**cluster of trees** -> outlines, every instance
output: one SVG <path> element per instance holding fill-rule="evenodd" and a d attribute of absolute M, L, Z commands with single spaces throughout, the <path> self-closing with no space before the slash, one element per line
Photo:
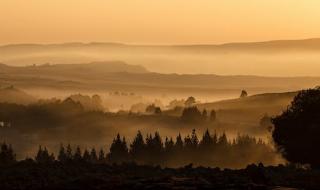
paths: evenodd
<path fill-rule="evenodd" d="M 196 165 L 209 166 L 232 167 L 244 167 L 249 164 L 263 162 L 271 165 L 275 155 L 270 147 L 261 140 L 245 135 L 239 135 L 231 141 L 227 138 L 226 134 L 218 135 L 217 133 L 211 134 L 207 129 L 200 140 L 194 129 L 191 134 L 183 137 L 179 134 L 175 139 L 167 137 L 163 139 L 157 131 L 154 135 L 148 134 L 145 139 L 140 131 L 136 135 L 131 144 L 127 143 L 126 139 L 118 134 L 111 144 L 109 152 L 106 154 L 102 148 L 98 151 L 94 148 L 90 149 L 86 149 L 82 152 L 81 148 L 78 146 L 74 149 L 69 145 L 65 146 L 61 145 L 59 150 L 56 156 L 48 151 L 46 147 L 40 147 L 34 159 L 35 162 L 45 164 L 56 162 L 64 163 L 68 164 L 73 163 L 109 164 L 131 162 L 144 165 L 159 165 L 171 167 L 183 166 L 192 163 Z M 1 147 L 0 158 L 0 163 L 5 164 L 15 162 L 15 155 L 10 145 L 3 144 Z"/>
<path fill-rule="evenodd" d="M 208 113 L 206 109 L 205 108 L 202 112 L 195 106 L 190 106 L 192 107 L 188 107 L 184 108 L 181 117 L 181 119 L 186 122 L 193 122 L 210 121 L 215 121 L 216 119 L 216 114 L 215 110 L 211 110 L 210 114 L 208 116 Z"/>
<path fill-rule="evenodd" d="M 70 96 L 69 97 L 69 98 L 76 102 L 79 102 L 83 107 L 86 111 L 104 111 L 104 107 L 103 106 L 101 97 L 98 95 L 94 95 L 91 97 L 87 95 L 75 94 Z"/>
<path fill-rule="evenodd" d="M 75 122 L 82 119 L 93 125 L 95 121 L 99 118 L 103 119 L 104 111 L 90 111 L 86 110 L 82 104 L 78 101 L 76 101 L 71 98 L 68 98 L 64 100 L 53 99 L 49 100 L 42 100 L 35 104 L 28 105 L 24 105 L 5 103 L 0 103 L 0 122 L 4 124 L 9 124 L 12 128 L 24 131 L 30 131 L 34 132 L 34 130 L 39 129 L 44 127 L 49 128 L 54 128 L 60 126 L 71 126 L 73 122 Z"/>
<path fill-rule="evenodd" d="M 180 134 L 176 137 L 175 141 L 171 138 L 166 137 L 164 141 L 162 139 L 159 133 L 157 131 L 154 135 L 148 134 L 144 140 L 142 133 L 138 132 L 132 143 L 128 146 L 126 140 L 117 135 L 112 144 L 108 156 L 109 162 L 114 163 L 128 162 L 132 161 L 140 164 L 174 166 L 172 167 L 185 165 L 191 163 L 198 165 L 211 166 L 218 166 L 235 167 L 252 163 L 264 162 L 269 164 L 272 162 L 276 155 L 270 146 L 264 143 L 261 139 L 257 139 L 246 135 L 239 135 L 231 141 L 229 141 L 225 133 L 218 135 L 217 133 L 211 134 L 207 129 L 200 140 L 194 129 L 191 134 L 186 136 L 183 138 Z"/>
<path fill-rule="evenodd" d="M 162 111 L 160 107 L 155 105 L 156 104 L 152 104 L 148 106 L 147 105 L 145 112 L 151 114 L 157 114 L 155 115 L 160 114 L 162 113 Z"/>
<path fill-rule="evenodd" d="M 49 152 L 46 147 L 43 148 L 40 146 L 38 151 L 35 157 L 35 161 L 39 163 L 50 163 L 55 161 L 56 160 L 62 163 L 107 163 L 108 161 L 105 153 L 103 149 L 100 149 L 98 153 L 95 148 L 90 149 L 92 150 L 85 149 L 83 153 L 81 149 L 78 145 L 75 150 L 72 150 L 72 148 L 70 144 L 65 147 L 62 143 L 61 145 L 57 157 L 55 157 L 53 153 L 49 153 Z"/>

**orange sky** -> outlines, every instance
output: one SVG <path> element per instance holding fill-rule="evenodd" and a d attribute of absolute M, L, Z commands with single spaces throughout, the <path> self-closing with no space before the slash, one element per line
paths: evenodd
<path fill-rule="evenodd" d="M 94 41 L 151 44 L 175 44 L 220 43 L 236 41 L 258 41 L 278 39 L 295 39 L 320 37 L 320 0 L 314 0 L 0 0 L 0 44 L 17 43 L 55 43 L 76 41 L 83 42 L 90 42 Z"/>

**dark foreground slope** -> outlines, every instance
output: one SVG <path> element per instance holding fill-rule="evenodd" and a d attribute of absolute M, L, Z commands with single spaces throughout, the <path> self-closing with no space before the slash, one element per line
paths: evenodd
<path fill-rule="evenodd" d="M 320 171 L 297 169 L 285 166 L 269 167 L 250 165 L 246 169 L 237 170 L 222 170 L 218 168 L 206 168 L 202 167 L 194 168 L 190 165 L 179 169 L 172 169 L 148 166 L 138 166 L 134 164 L 116 165 L 84 164 L 63 164 L 59 163 L 43 164 L 37 164 L 31 161 L 25 161 L 13 165 L 1 168 L 0 177 L 0 189 L 31 189 L 35 190 L 42 189 L 71 189 L 75 190 L 80 189 L 129 189 L 133 190 L 150 189 L 216 189 L 220 190 L 233 189 L 269 190 L 281 187 L 289 187 L 301 189 L 320 189 Z"/>

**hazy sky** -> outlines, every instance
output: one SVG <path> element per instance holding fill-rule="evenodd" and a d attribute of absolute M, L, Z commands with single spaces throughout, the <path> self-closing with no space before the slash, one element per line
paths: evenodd
<path fill-rule="evenodd" d="M 17 43 L 55 43 L 76 41 L 87 42 L 96 41 L 153 44 L 173 44 L 220 43 L 236 41 L 257 41 L 277 39 L 295 39 L 320 37 L 320 0 L 315 0 L 0 0 L 0 44 Z"/>

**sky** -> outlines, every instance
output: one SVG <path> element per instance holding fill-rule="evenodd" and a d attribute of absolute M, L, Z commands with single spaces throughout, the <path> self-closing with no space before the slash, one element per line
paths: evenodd
<path fill-rule="evenodd" d="M 233 42 L 265 41 L 279 39 L 300 39 L 320 37 L 320 0 L 315 0 L 0 0 L 0 44 L 25 43 L 52 43 L 75 42 L 117 42 L 135 44 L 215 44 Z"/>

